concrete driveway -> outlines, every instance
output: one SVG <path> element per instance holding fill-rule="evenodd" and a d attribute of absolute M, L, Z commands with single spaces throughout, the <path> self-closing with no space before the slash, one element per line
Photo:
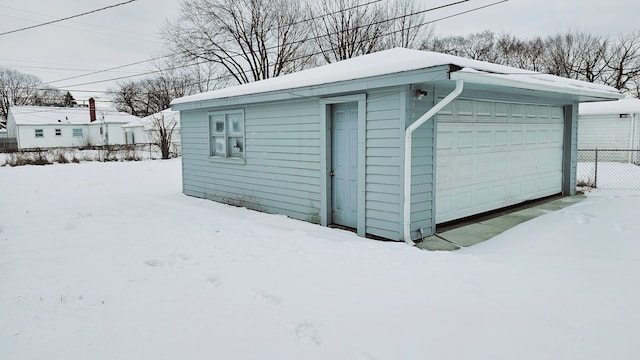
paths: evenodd
<path fill-rule="evenodd" d="M 556 196 L 512 207 L 476 217 L 437 227 L 436 234 L 426 238 L 416 246 L 422 249 L 436 251 L 449 251 L 456 250 L 462 247 L 468 247 L 487 240 L 509 229 L 529 220 L 574 204 L 585 199 L 584 195 L 564 197 Z"/>

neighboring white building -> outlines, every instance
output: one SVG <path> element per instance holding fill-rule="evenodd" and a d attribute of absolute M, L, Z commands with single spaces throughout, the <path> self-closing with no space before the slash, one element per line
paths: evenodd
<path fill-rule="evenodd" d="M 126 144 L 124 133 L 121 125 L 140 119 L 132 115 L 107 108 L 96 108 L 94 103 L 90 98 L 90 106 L 79 108 L 65 108 L 30 106 L 10 107 L 7 122 L 8 137 L 16 137 L 19 149 L 60 147 L 79 147 L 93 145 L 113 145 Z"/>
<path fill-rule="evenodd" d="M 164 121 L 165 126 L 170 127 L 174 124 L 176 125 L 172 134 L 171 147 L 171 151 L 175 153 L 180 153 L 180 113 L 177 111 L 172 111 L 170 108 L 143 118 L 138 118 L 122 126 L 125 136 L 125 140 L 127 144 L 146 144 L 154 142 L 154 133 L 158 131 L 156 125 L 158 121 Z"/>
<path fill-rule="evenodd" d="M 640 99 L 632 97 L 627 97 L 616 101 L 588 103 L 580 104 L 579 110 L 578 133 L 578 150 L 640 150 L 640 106 Z M 606 151 L 598 153 L 600 161 L 610 161 L 638 163 L 640 159 L 640 153 L 636 151 Z M 580 155 L 581 161 L 595 161 L 595 152 L 583 151 Z"/>
<path fill-rule="evenodd" d="M 578 149 L 640 149 L 640 127 L 638 123 L 640 119 L 640 99 L 632 97 L 629 97 L 615 101 L 597 102 L 580 104 L 579 109 L 578 144 Z"/>

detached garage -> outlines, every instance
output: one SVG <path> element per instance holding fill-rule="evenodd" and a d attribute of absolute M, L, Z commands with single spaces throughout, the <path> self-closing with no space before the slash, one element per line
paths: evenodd
<path fill-rule="evenodd" d="M 361 236 L 369 235 L 409 242 L 433 234 L 437 224 L 555 194 L 575 194 L 577 111 L 580 102 L 616 100 L 623 97 L 613 88 L 442 54 L 396 48 L 276 78 L 176 99 L 171 109 L 181 111 L 183 152 L 183 190 L 185 194 L 318 223 L 352 228 Z"/>
<path fill-rule="evenodd" d="M 560 106 L 492 102 L 473 100 L 455 100 L 451 106 L 438 114 L 437 147 L 436 222 L 440 223 L 461 218 L 542 197 L 562 193 L 563 171 L 564 111 Z"/>

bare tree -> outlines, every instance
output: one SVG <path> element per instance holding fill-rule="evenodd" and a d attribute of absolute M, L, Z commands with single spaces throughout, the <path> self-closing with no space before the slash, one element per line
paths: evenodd
<path fill-rule="evenodd" d="M 576 35 L 579 46 L 579 60 L 577 71 L 580 75 L 580 79 L 590 82 L 595 82 L 602 81 L 606 68 L 607 63 L 606 59 L 609 46 L 609 42 L 606 38 L 586 33 L 579 33 Z"/>
<path fill-rule="evenodd" d="M 174 52 L 180 53 L 188 60 L 201 63 L 212 62 L 220 65 L 235 82 L 244 83 L 264 79 L 299 70 L 306 66 L 310 58 L 310 52 L 306 44 L 308 26 L 301 21 L 304 17 L 304 13 L 299 2 L 295 0 L 185 0 L 181 5 L 181 17 L 174 23 L 166 24 L 164 31 L 164 36 Z"/>
<path fill-rule="evenodd" d="M 191 94 L 198 90 L 197 81 L 189 73 L 182 71 L 175 71 L 169 70 L 160 73 L 155 77 L 134 81 L 130 81 L 119 84 L 117 89 L 111 91 L 113 94 L 113 100 L 118 110 L 142 117 L 157 113 L 170 107 L 170 102 L 176 98 Z"/>
<path fill-rule="evenodd" d="M 179 125 L 177 117 L 167 116 L 163 113 L 158 113 L 151 116 L 150 133 L 150 141 L 159 147 L 162 155 L 162 159 L 169 159 L 171 155 L 171 147 L 175 134 L 174 134 Z"/>
<path fill-rule="evenodd" d="M 484 61 L 496 62 L 499 56 L 496 51 L 496 47 L 495 34 L 489 30 L 465 36 L 453 36 L 441 38 L 434 38 L 432 41 L 423 43 L 422 48 L 438 52 Z"/>
<path fill-rule="evenodd" d="M 433 36 L 433 28 L 424 24 L 424 15 L 418 12 L 418 8 L 415 1 L 411 0 L 395 0 L 387 6 L 386 17 L 391 20 L 385 26 L 386 30 L 384 35 L 385 41 L 385 48 L 401 47 L 408 48 L 415 48 L 419 47 L 420 43 L 427 41 Z"/>
<path fill-rule="evenodd" d="M 548 51 L 545 63 L 546 63 L 546 72 L 550 74 L 568 78 L 575 79 L 579 77 L 579 73 L 577 70 L 580 62 L 578 44 L 574 34 L 570 31 L 563 34 L 558 34 L 547 38 L 546 43 Z"/>
<path fill-rule="evenodd" d="M 28 102 L 29 105 L 42 106 L 64 106 L 65 100 L 64 98 L 65 94 L 58 89 L 50 86 L 46 86 L 42 85 L 39 89 L 32 94 L 31 98 Z"/>
<path fill-rule="evenodd" d="M 531 69 L 531 57 L 529 51 L 529 44 L 527 41 L 519 39 L 509 34 L 501 34 L 496 41 L 495 45 L 496 57 L 496 62 L 505 65 L 512 66 L 524 69 Z"/>
<path fill-rule="evenodd" d="M 148 92 L 143 87 L 141 81 L 128 81 L 123 83 L 119 83 L 117 89 L 111 89 L 110 91 L 113 95 L 113 100 L 117 110 L 129 113 L 135 116 L 146 116 L 152 114 L 145 96 Z"/>
<path fill-rule="evenodd" d="M 37 94 L 42 83 L 40 79 L 32 75 L 22 73 L 15 70 L 0 68 L 0 121 L 6 121 L 8 114 L 9 106 L 19 106 L 32 104 L 33 99 Z"/>
<path fill-rule="evenodd" d="M 549 37 L 545 42 L 547 50 L 545 58 L 545 72 L 555 75 L 592 82 L 601 81 L 603 75 L 605 70 L 607 49 L 608 43 L 606 39 L 590 34 L 582 32 L 569 31 Z"/>
<path fill-rule="evenodd" d="M 311 26 L 315 44 L 325 62 L 329 63 L 347 59 L 357 56 L 374 52 L 384 49 L 384 36 L 388 26 L 385 22 L 385 13 L 379 4 L 370 4 L 362 7 L 359 0 L 327 0 L 312 3 L 309 11 L 312 22 Z"/>
<path fill-rule="evenodd" d="M 606 74 L 604 77 L 604 83 L 617 89 L 625 91 L 633 90 L 640 78 L 640 31 L 624 36 L 621 35 L 612 46 L 606 60 Z"/>

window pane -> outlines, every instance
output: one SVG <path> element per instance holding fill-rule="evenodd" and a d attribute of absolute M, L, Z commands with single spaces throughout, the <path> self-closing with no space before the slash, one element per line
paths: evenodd
<path fill-rule="evenodd" d="M 238 135 L 243 133 L 243 124 L 242 114 L 236 113 L 234 114 L 229 114 L 228 117 L 229 125 L 231 134 L 236 134 Z"/>
<path fill-rule="evenodd" d="M 241 157 L 244 151 L 244 147 L 243 140 L 241 137 L 229 137 L 229 142 L 230 156 Z"/>
<path fill-rule="evenodd" d="M 226 149 L 224 137 L 214 137 L 214 146 L 215 150 L 214 151 L 214 155 L 221 156 L 226 156 Z"/>
<path fill-rule="evenodd" d="M 35 129 L 35 136 L 38 137 L 43 137 L 43 129 Z"/>
<path fill-rule="evenodd" d="M 214 134 L 224 134 L 225 130 L 225 126 L 224 117 L 223 115 L 211 115 L 210 118 L 211 133 Z"/>

